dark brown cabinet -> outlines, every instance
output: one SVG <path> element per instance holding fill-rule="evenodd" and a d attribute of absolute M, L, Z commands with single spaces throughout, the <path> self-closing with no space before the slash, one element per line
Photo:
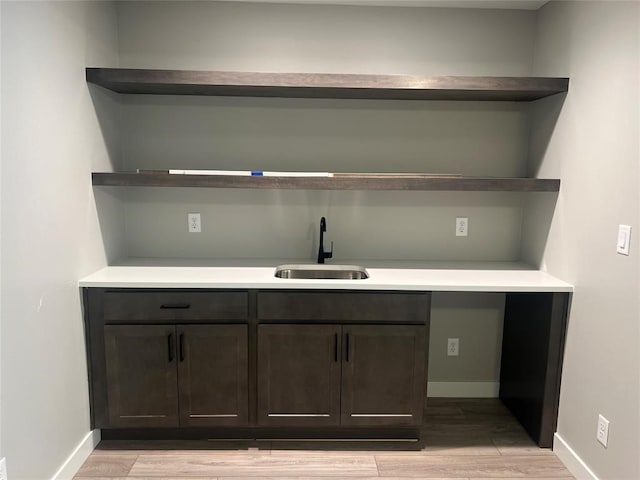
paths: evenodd
<path fill-rule="evenodd" d="M 276 425 L 335 426 L 340 424 L 340 386 L 341 370 L 340 357 L 341 327 L 333 325 L 259 325 L 258 332 L 257 420 L 259 425 Z"/>
<path fill-rule="evenodd" d="M 243 438 L 259 436 L 329 436 L 333 438 L 372 435 L 393 438 L 415 438 L 421 423 L 426 391 L 426 371 L 430 294 L 422 292 L 321 291 L 262 290 L 110 289 L 85 289 L 92 427 L 102 429 L 103 438 Z"/>
<path fill-rule="evenodd" d="M 178 356 L 178 380 L 180 426 L 213 426 L 248 425 L 248 368 L 247 325 L 186 325 L 177 327 L 179 349 Z"/>
<path fill-rule="evenodd" d="M 258 337 L 258 421 L 260 425 L 305 426 L 330 426 L 345 425 L 352 426 L 417 425 L 421 423 L 426 385 L 425 366 L 426 326 L 384 325 L 259 325 Z"/>
<path fill-rule="evenodd" d="M 103 439 L 267 438 L 415 438 L 419 436 L 426 396 L 430 292 L 269 289 L 265 290 L 84 288 L 84 297 L 92 428 L 101 428 Z M 511 292 L 506 295 L 501 374 L 500 397 L 541 447 L 551 447 L 556 424 L 563 350 L 570 293 L 526 293 Z"/>
<path fill-rule="evenodd" d="M 250 359 L 249 295 L 247 291 L 228 290 L 181 289 L 87 288 L 83 290 L 85 309 L 85 330 L 87 342 L 92 428 L 101 428 L 104 432 L 122 429 L 128 431 L 162 427 L 212 427 L 247 426 L 250 422 Z"/>
<path fill-rule="evenodd" d="M 342 368 L 341 424 L 346 425 L 358 426 L 367 425 L 419 425 L 422 421 L 422 413 L 426 391 L 426 327 L 414 325 L 351 325 L 343 327 L 343 340 L 345 344 Z"/>
<path fill-rule="evenodd" d="M 109 423 L 111 427 L 161 427 L 246 425 L 248 421 L 247 325 L 107 325 L 104 327 Z"/>
<path fill-rule="evenodd" d="M 258 295 L 257 308 L 258 323 L 257 420 L 260 426 L 344 426 L 353 427 L 416 426 L 421 424 L 426 391 L 426 360 L 430 295 L 420 293 L 260 291 Z"/>
<path fill-rule="evenodd" d="M 177 374 L 175 352 L 175 327 L 163 325 L 106 325 L 104 329 L 107 381 L 107 389 L 109 409 L 109 423 L 115 427 L 159 427 L 174 426 L 178 424 Z"/>

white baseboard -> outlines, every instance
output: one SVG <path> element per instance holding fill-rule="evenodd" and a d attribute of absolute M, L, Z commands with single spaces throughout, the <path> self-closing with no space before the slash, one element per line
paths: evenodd
<path fill-rule="evenodd" d="M 428 382 L 427 389 L 427 397 L 466 398 L 497 398 L 499 393 L 499 382 Z"/>
<path fill-rule="evenodd" d="M 586 464 L 564 440 L 558 433 L 555 433 L 554 438 L 553 451 L 565 466 L 577 480 L 599 480 L 597 477 Z"/>
<path fill-rule="evenodd" d="M 101 437 L 101 432 L 99 429 L 95 429 L 87 434 L 59 469 L 52 477 L 51 480 L 69 480 L 73 478 L 100 441 Z"/>

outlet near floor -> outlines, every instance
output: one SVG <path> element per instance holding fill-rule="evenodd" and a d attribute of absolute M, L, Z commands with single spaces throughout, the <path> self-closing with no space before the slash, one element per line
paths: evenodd
<path fill-rule="evenodd" d="M 457 338 L 448 338 L 447 353 L 448 356 L 459 356 L 459 339 Z"/>
<path fill-rule="evenodd" d="M 597 434 L 596 438 L 603 446 L 607 447 L 608 439 L 609 422 L 606 418 L 599 414 L 598 419 Z"/>

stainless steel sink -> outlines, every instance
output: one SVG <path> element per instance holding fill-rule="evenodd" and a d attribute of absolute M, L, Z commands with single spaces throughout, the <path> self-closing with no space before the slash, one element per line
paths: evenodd
<path fill-rule="evenodd" d="M 322 279 L 345 280 L 357 280 L 366 279 L 370 276 L 364 267 L 352 265 L 294 265 L 282 265 L 277 267 L 275 273 L 275 277 L 279 278 L 294 279 Z"/>

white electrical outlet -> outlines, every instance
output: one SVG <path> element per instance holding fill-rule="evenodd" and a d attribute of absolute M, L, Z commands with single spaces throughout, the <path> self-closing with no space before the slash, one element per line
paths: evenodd
<path fill-rule="evenodd" d="M 447 355 L 450 356 L 459 356 L 459 339 L 457 338 L 448 338 L 447 351 Z"/>
<path fill-rule="evenodd" d="M 1 460 L 0 458 L 0 480 L 8 480 L 6 465 L 6 458 L 2 458 Z"/>
<path fill-rule="evenodd" d="M 599 414 L 598 419 L 597 433 L 596 438 L 603 446 L 607 447 L 608 439 L 609 422 L 606 418 Z"/>
<path fill-rule="evenodd" d="M 191 233 L 200 233 L 201 231 L 201 218 L 200 213 L 188 213 L 188 232 Z"/>
<path fill-rule="evenodd" d="M 457 217 L 456 220 L 456 236 L 468 236 L 468 217 Z"/>

